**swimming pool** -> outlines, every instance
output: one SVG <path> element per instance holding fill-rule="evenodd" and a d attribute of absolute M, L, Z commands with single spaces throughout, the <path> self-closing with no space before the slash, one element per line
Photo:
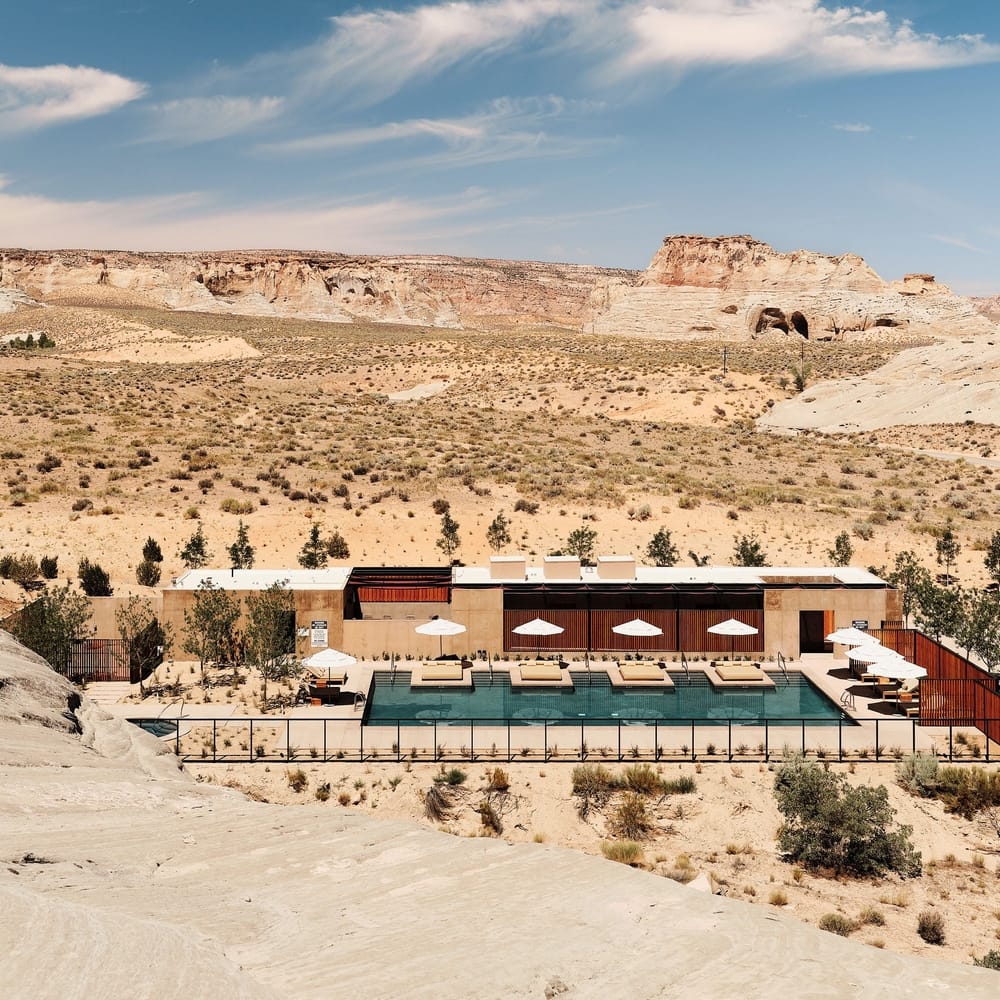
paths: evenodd
<path fill-rule="evenodd" d="M 800 673 L 775 674 L 775 688 L 715 688 L 701 671 L 693 672 L 690 679 L 674 674 L 675 688 L 614 688 L 605 671 L 572 672 L 573 688 L 514 688 L 505 672 L 473 671 L 473 688 L 410 687 L 410 672 L 398 671 L 394 680 L 388 670 L 374 673 L 364 721 L 371 726 L 413 722 L 442 725 L 472 720 L 524 724 L 578 725 L 582 721 L 637 724 L 697 721 L 699 725 L 736 723 L 751 726 L 766 719 L 776 724 L 796 724 L 805 719 L 810 725 L 835 725 L 847 719 L 838 706 Z"/>
<path fill-rule="evenodd" d="M 157 719 L 129 719 L 128 721 L 149 733 L 160 738 L 176 736 L 178 727 L 177 721 Z"/>

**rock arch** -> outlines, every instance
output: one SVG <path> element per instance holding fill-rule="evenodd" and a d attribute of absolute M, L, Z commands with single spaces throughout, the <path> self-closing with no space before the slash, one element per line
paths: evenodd
<path fill-rule="evenodd" d="M 789 322 L 792 328 L 804 338 L 809 340 L 809 331 L 808 320 L 801 311 L 795 310 L 789 318 Z"/>

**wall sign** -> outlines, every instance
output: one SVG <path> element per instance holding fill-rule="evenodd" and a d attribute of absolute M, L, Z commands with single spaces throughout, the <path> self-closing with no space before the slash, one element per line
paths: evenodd
<path fill-rule="evenodd" d="M 315 648 L 328 646 L 328 620 L 313 620 L 310 627 L 311 647 Z"/>

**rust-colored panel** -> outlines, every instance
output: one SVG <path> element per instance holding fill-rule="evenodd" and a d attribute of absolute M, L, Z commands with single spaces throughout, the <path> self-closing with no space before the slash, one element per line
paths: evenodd
<path fill-rule="evenodd" d="M 540 611 L 504 609 L 504 649 L 512 652 L 553 651 L 584 651 L 587 647 L 587 610 L 570 609 L 566 610 L 548 609 Z M 512 629 L 536 618 L 564 628 L 562 633 L 550 636 L 524 636 L 515 634 Z"/>
<path fill-rule="evenodd" d="M 382 603 L 449 603 L 450 596 L 448 587 L 437 587 L 396 585 L 397 586 L 358 586 L 358 597 L 361 602 Z"/>
<path fill-rule="evenodd" d="M 722 610 L 683 610 L 679 611 L 679 648 L 684 651 L 749 653 L 758 652 L 765 648 L 764 635 L 764 612 L 759 610 L 726 611 Z M 707 632 L 708 627 L 719 623 L 732 617 L 758 629 L 756 635 L 730 637 Z"/>
<path fill-rule="evenodd" d="M 632 651 L 676 651 L 676 612 L 672 609 L 645 609 L 641 611 L 593 609 L 591 613 L 591 649 L 595 651 L 625 652 Z M 614 633 L 613 627 L 635 619 L 640 619 L 661 629 L 664 635 L 651 637 L 632 637 Z"/>

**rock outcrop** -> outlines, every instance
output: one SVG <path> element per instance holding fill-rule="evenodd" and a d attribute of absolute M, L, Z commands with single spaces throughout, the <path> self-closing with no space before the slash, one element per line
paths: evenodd
<path fill-rule="evenodd" d="M 400 256 L 377 257 L 279 252 L 235 252 L 204 255 L 62 251 L 43 253 L 8 249 L 0 253 L 0 287 L 40 301 L 74 301 L 115 303 L 114 291 L 125 304 L 138 302 L 177 309 L 341 322 L 367 321 L 457 328 L 540 324 L 580 328 L 595 284 L 610 280 L 633 281 L 634 272 L 574 265 L 442 257 Z"/>
<path fill-rule="evenodd" d="M 738 339 L 794 336 L 820 340 L 883 337 L 893 329 L 910 338 L 948 334 L 971 335 L 995 331 L 993 325 L 966 299 L 954 295 L 930 275 L 910 274 L 891 284 L 884 281 L 859 257 L 851 253 L 834 256 L 803 250 L 783 254 L 749 236 L 669 236 L 637 282 L 611 281 L 596 289 L 592 298 L 593 315 L 587 328 L 596 333 L 616 333 L 684 339 Z"/>

